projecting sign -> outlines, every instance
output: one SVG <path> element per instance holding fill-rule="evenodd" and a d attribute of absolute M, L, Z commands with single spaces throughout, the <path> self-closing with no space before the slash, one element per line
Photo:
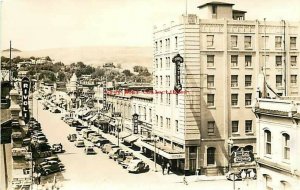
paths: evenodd
<path fill-rule="evenodd" d="M 252 160 L 251 153 L 250 151 L 237 151 L 233 153 L 234 157 L 233 159 L 234 163 L 249 162 L 253 161 Z"/>
<path fill-rule="evenodd" d="M 112 115 L 112 117 L 121 117 L 121 112 L 113 112 Z"/>
<path fill-rule="evenodd" d="M 24 77 L 22 80 L 21 84 L 22 86 L 22 115 L 24 119 L 24 122 L 27 123 L 28 123 L 30 118 L 29 107 L 29 95 L 30 85 L 30 81 L 28 77 Z"/>
<path fill-rule="evenodd" d="M 131 115 L 133 116 L 132 121 L 133 119 L 133 132 L 134 134 L 138 134 L 138 114 L 134 113 L 136 114 Z"/>
<path fill-rule="evenodd" d="M 181 54 L 177 54 L 177 55 L 173 57 L 172 62 L 175 63 L 175 84 L 174 89 L 176 92 L 180 92 L 182 89 L 182 85 L 180 79 L 180 64 L 183 63 L 184 60 L 182 59 L 184 58 L 179 55 Z"/>

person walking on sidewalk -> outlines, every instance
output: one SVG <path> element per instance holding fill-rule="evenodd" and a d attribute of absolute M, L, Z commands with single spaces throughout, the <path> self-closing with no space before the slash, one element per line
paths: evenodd
<path fill-rule="evenodd" d="M 167 171 L 168 175 L 169 175 L 171 168 L 171 166 L 169 162 L 167 164 Z"/>
<path fill-rule="evenodd" d="M 164 172 L 166 167 L 164 162 L 163 161 L 161 166 L 162 168 L 162 173 L 164 176 Z"/>
<path fill-rule="evenodd" d="M 188 183 L 186 179 L 186 176 L 184 176 L 183 179 L 183 183 L 186 185 L 188 185 Z"/>

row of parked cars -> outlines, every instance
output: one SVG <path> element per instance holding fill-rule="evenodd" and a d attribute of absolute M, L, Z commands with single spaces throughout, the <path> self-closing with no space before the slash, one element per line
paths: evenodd
<path fill-rule="evenodd" d="M 118 146 L 112 143 L 101 135 L 97 133 L 97 132 L 90 129 L 83 129 L 79 131 L 78 132 L 78 133 L 69 134 L 67 138 L 70 142 L 74 142 L 75 146 L 78 147 L 85 147 L 84 151 L 87 155 L 90 154 L 96 154 L 95 147 L 98 147 L 104 154 L 108 154 L 108 157 L 116 162 L 129 172 L 136 173 L 140 173 L 149 171 L 149 166 L 145 162 L 138 158 L 133 155 L 133 153 L 122 149 Z M 90 141 L 93 146 L 87 146 L 85 143 L 84 138 L 86 141 Z"/>

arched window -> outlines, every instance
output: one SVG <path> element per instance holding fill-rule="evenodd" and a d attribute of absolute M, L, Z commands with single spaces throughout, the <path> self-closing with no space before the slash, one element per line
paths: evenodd
<path fill-rule="evenodd" d="M 215 165 L 215 152 L 216 148 L 212 147 L 209 147 L 207 150 L 207 165 Z"/>
<path fill-rule="evenodd" d="M 269 130 L 265 130 L 264 133 L 265 148 L 265 154 L 271 154 L 271 132 Z"/>
<path fill-rule="evenodd" d="M 285 159 L 289 160 L 290 158 L 290 136 L 288 134 L 284 133 L 283 135 L 282 133 L 283 139 L 283 155 L 284 159 Z"/>

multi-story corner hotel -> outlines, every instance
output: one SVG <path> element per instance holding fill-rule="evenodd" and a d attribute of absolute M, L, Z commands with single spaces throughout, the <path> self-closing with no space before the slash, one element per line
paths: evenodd
<path fill-rule="evenodd" d="M 258 73 L 263 72 L 270 87 L 279 95 L 299 95 L 299 63 L 298 59 L 299 53 L 299 23 L 293 23 L 286 21 L 271 22 L 271 21 L 246 20 L 245 11 L 233 9 L 233 4 L 218 2 L 211 2 L 199 6 L 199 15 L 182 15 L 178 22 L 171 22 L 163 26 L 154 28 L 154 61 L 153 66 L 154 90 L 159 91 L 173 90 L 176 83 L 175 70 L 175 64 L 171 61 L 175 55 L 180 54 L 184 60 L 180 67 L 180 81 L 182 85 L 181 94 L 155 94 L 153 100 L 153 133 L 158 136 L 160 140 L 164 145 L 184 152 L 184 159 L 177 162 L 177 166 L 182 169 L 192 171 L 200 170 L 201 174 L 212 175 L 224 174 L 230 165 L 229 161 L 233 151 L 250 151 L 255 154 L 256 144 L 255 117 L 251 109 L 255 98 L 257 78 Z M 233 159 L 232 167 L 243 165 L 246 159 Z M 253 164 L 253 155 L 248 165 Z"/>

